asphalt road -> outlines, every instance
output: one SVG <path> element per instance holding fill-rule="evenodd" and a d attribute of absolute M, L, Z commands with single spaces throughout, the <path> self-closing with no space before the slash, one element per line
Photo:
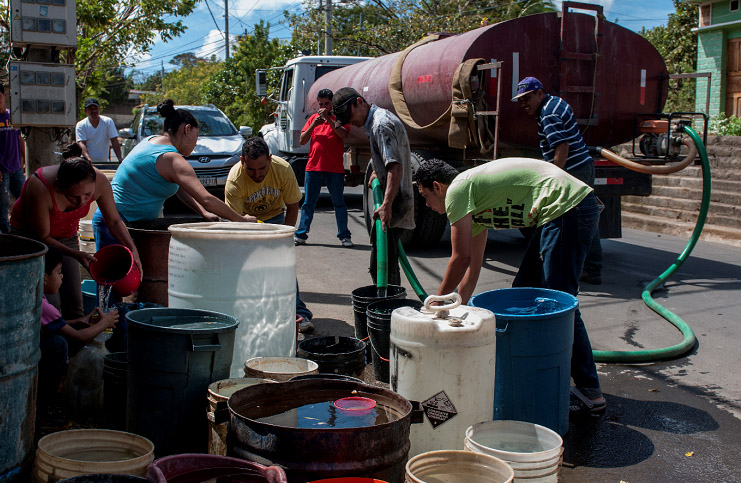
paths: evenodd
<path fill-rule="evenodd" d="M 741 248 L 700 241 L 690 257 L 674 276 L 654 293 L 654 299 L 687 321 L 699 339 L 695 349 L 685 356 L 671 361 L 634 365 L 597 364 L 608 407 L 604 417 L 573 420 L 564 439 L 564 460 L 560 482 L 728 482 L 741 481 L 741 376 L 741 351 L 738 346 L 741 339 Z M 579 300 L 594 349 L 606 350 L 655 349 L 681 342 L 681 333 L 643 304 L 641 289 L 673 263 L 688 240 L 627 229 L 621 239 L 602 240 L 605 262 L 602 285 L 583 285 Z M 337 239 L 334 215 L 328 194 L 321 195 L 307 245 L 297 247 L 297 268 L 302 297 L 314 313 L 315 335 L 354 335 L 351 290 L 372 283 L 367 269 L 370 247 L 362 213 L 362 200 L 359 187 L 346 190 L 354 249 L 343 248 Z M 490 232 L 483 271 L 476 292 L 510 287 L 525 246 L 523 237 L 515 231 Z M 438 246 L 423 251 L 409 250 L 407 256 L 426 291 L 434 293 L 439 285 L 450 254 L 449 230 Z M 407 282 L 403 282 L 409 294 L 414 294 Z"/>

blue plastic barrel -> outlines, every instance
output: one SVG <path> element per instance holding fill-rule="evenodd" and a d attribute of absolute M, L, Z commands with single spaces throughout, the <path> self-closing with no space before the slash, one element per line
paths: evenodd
<path fill-rule="evenodd" d="M 28 481 L 30 477 L 30 465 L 33 459 L 36 403 L 36 384 L 39 355 L 41 302 L 43 293 L 44 255 L 47 250 L 45 245 L 37 241 L 14 235 L 0 235 L 0 285 L 2 292 L 0 299 L 0 482 L 13 481 Z"/>
<path fill-rule="evenodd" d="M 495 314 L 497 327 L 494 420 L 516 420 L 540 424 L 563 435 L 568 430 L 570 374 L 570 367 L 574 330 L 574 314 L 579 302 L 574 296 L 560 291 L 537 288 L 508 288 L 485 292 L 475 296 L 469 302 L 471 306 L 486 308 Z"/>
<path fill-rule="evenodd" d="M 207 310 L 163 308 L 146 308 L 126 313 L 128 323 L 128 356 L 127 431 L 144 436 L 154 442 L 157 457 L 182 453 L 205 453 L 207 449 L 207 387 L 213 382 L 228 378 L 232 361 L 235 333 L 239 322 L 232 316 Z"/>
<path fill-rule="evenodd" d="M 87 314 L 94 310 L 97 305 L 97 284 L 94 280 L 86 279 L 81 281 L 81 289 L 83 300 L 83 312 Z"/>

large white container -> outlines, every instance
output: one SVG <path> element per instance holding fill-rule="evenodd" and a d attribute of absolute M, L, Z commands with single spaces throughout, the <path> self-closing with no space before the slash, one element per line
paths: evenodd
<path fill-rule="evenodd" d="M 421 402 L 425 413 L 425 422 L 410 426 L 410 457 L 434 450 L 463 448 L 465 430 L 476 422 L 493 420 L 496 332 L 495 318 L 493 313 L 485 309 L 460 305 L 461 300 L 458 293 L 443 297 L 429 296 L 421 312 L 409 307 L 398 308 L 392 313 L 390 341 L 391 345 L 390 376 L 391 389 L 407 399 Z M 456 299 L 454 303 L 443 306 L 430 306 L 431 301 Z"/>
<path fill-rule="evenodd" d="M 169 226 L 171 234 L 168 263 L 168 303 L 170 308 L 188 308 L 209 310 L 233 315 L 241 322 L 235 334 L 234 353 L 229 377 L 241 377 L 245 360 L 262 356 L 295 356 L 296 336 L 295 307 L 296 287 L 295 248 L 293 242 L 294 228 L 282 225 L 250 223 L 204 222 Z"/>

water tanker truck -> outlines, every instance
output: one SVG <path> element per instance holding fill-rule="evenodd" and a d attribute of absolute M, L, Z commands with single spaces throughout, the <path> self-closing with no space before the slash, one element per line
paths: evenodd
<path fill-rule="evenodd" d="M 354 88 L 369 101 L 394 112 L 405 123 L 413 151 L 413 168 L 433 157 L 442 159 L 462 170 L 503 156 L 539 157 L 536 120 L 528 117 L 516 102 L 510 102 L 521 77 L 536 76 L 551 94 L 564 98 L 572 107 L 587 145 L 612 147 L 640 137 L 632 153 L 642 164 L 664 163 L 678 156 L 681 144 L 675 131 L 679 123 L 692 121 L 698 114 L 661 114 L 666 99 L 669 78 L 664 60 L 653 46 L 640 35 L 604 19 L 601 6 L 564 1 L 563 12 L 532 15 L 487 26 L 457 35 L 433 34 L 402 51 L 376 58 L 317 56 L 297 57 L 278 69 L 283 70 L 276 98 L 267 96 L 266 69 L 257 70 L 258 95 L 277 102 L 275 123 L 264 126 L 260 131 L 274 153 L 288 159 L 301 182 L 309 148 L 299 144 L 300 132 L 309 116 L 318 110 L 316 95 L 322 88 L 336 90 L 348 86 Z M 596 158 L 596 193 L 605 207 L 599 222 L 602 237 L 620 237 L 620 195 L 651 195 L 651 175 L 629 170 L 608 160 Z M 353 128 L 346 142 L 348 149 L 345 155 L 348 185 L 356 185 L 367 181 L 371 171 L 369 142 L 362 129 Z M 406 241 L 418 245 L 437 243 L 445 230 L 446 218 L 427 209 L 420 197 L 415 208 L 417 228 L 406 235 Z M 364 201 L 365 221 L 370 226 L 372 196 L 367 188 Z M 592 10 L 591 14 L 571 12 L 573 8 Z"/>

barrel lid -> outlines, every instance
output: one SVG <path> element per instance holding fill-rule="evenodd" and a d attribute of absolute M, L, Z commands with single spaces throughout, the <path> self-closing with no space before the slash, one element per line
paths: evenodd
<path fill-rule="evenodd" d="M 173 236 L 181 238 L 201 238 L 212 239 L 215 237 L 221 238 L 250 239 L 258 238 L 260 239 L 281 238 L 292 236 L 296 229 L 285 225 L 262 223 L 211 222 L 202 222 L 200 223 L 192 223 L 173 225 L 167 228 Z"/>
<path fill-rule="evenodd" d="M 229 315 L 217 312 L 196 309 L 150 308 L 126 312 L 126 318 L 130 325 L 161 332 L 184 333 L 196 333 L 200 332 L 217 333 L 235 329 L 239 324 L 236 318 Z"/>

